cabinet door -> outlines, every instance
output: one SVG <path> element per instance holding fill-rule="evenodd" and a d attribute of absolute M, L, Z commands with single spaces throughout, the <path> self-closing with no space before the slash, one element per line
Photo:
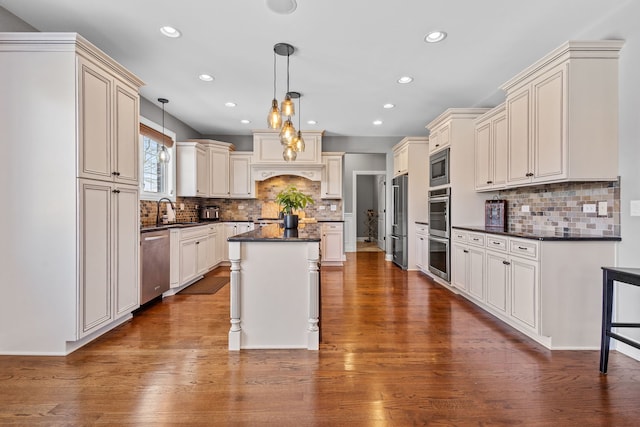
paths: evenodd
<path fill-rule="evenodd" d="M 457 245 L 452 245 L 452 252 L 451 256 L 453 265 L 452 266 L 452 280 L 451 285 L 466 292 L 468 287 L 468 279 L 467 275 L 468 267 L 468 250 L 465 246 Z"/>
<path fill-rule="evenodd" d="M 230 171 L 230 188 L 229 190 L 231 198 L 251 198 L 255 196 L 255 185 L 251 178 L 251 170 L 250 166 L 251 162 L 251 154 L 236 155 L 232 152 L 229 159 Z"/>
<path fill-rule="evenodd" d="M 468 291 L 471 295 L 480 300 L 484 300 L 484 279 L 485 257 L 485 251 L 477 248 L 469 247 L 467 256 L 468 266 Z"/>
<path fill-rule="evenodd" d="M 321 197 L 324 198 L 338 199 L 342 198 L 342 156 L 323 156 L 324 169 L 321 184 Z"/>
<path fill-rule="evenodd" d="M 116 170 L 112 169 L 111 159 L 112 141 L 112 109 L 111 98 L 113 79 L 102 69 L 80 57 L 78 57 L 78 97 L 79 167 L 78 171 L 80 177 L 90 178 L 102 180 L 113 180 Z"/>
<path fill-rule="evenodd" d="M 111 245 L 112 213 L 113 188 L 111 184 L 80 180 L 79 198 L 80 210 L 79 226 L 80 246 L 79 251 L 81 255 L 79 289 L 79 337 L 84 336 L 113 319 L 112 300 L 112 258 L 114 251 Z"/>
<path fill-rule="evenodd" d="M 115 261 L 114 270 L 115 312 L 116 318 L 129 313 L 138 307 L 140 291 L 139 284 L 139 224 L 139 191 L 137 187 L 127 186 L 117 186 L 114 201 L 114 253 L 113 257 Z"/>
<path fill-rule="evenodd" d="M 197 276 L 206 273 L 209 269 L 209 244 L 210 244 L 208 234 L 207 236 L 203 236 L 197 239 L 196 243 L 197 259 L 197 264 L 196 268 Z"/>
<path fill-rule="evenodd" d="M 486 251 L 486 303 L 493 308 L 506 314 L 507 312 L 509 273 L 509 261 L 504 255 L 490 251 Z"/>
<path fill-rule="evenodd" d="M 220 246 L 219 241 L 220 237 L 217 232 L 215 227 L 211 227 L 208 235 L 207 256 L 207 268 L 210 269 L 214 267 L 218 263 L 219 251 Z"/>
<path fill-rule="evenodd" d="M 428 240 L 428 236 L 425 235 L 421 241 L 422 247 L 422 259 L 421 263 L 425 271 L 428 270 L 429 264 L 429 255 Z"/>
<path fill-rule="evenodd" d="M 491 170 L 493 171 L 492 184 L 493 188 L 505 187 L 507 180 L 507 166 L 508 162 L 507 157 L 508 148 L 507 129 L 507 121 L 506 114 L 504 111 L 500 116 L 496 116 L 492 123 L 492 148 L 491 153 L 492 165 Z"/>
<path fill-rule="evenodd" d="M 198 260 L 197 243 L 197 239 L 190 239 L 180 242 L 180 283 L 181 285 L 187 282 L 197 276 L 197 264 Z"/>
<path fill-rule="evenodd" d="M 210 168 L 207 150 L 201 147 L 197 147 L 196 152 L 196 196 L 204 197 L 208 197 L 210 193 L 210 176 L 209 172 Z"/>
<path fill-rule="evenodd" d="M 538 288 L 538 263 L 533 261 L 512 257 L 511 260 L 511 309 L 510 313 L 512 317 L 533 328 L 537 328 Z"/>
<path fill-rule="evenodd" d="M 565 126 L 566 116 L 564 112 L 565 92 L 565 74 L 562 67 L 546 74 L 533 82 L 533 112 L 534 116 L 533 137 L 533 147 L 534 181 L 547 181 L 566 177 L 566 168 L 565 164 L 567 160 L 565 137 Z"/>
<path fill-rule="evenodd" d="M 223 149 L 209 148 L 210 170 L 210 183 L 209 187 L 210 191 L 210 197 L 218 197 L 229 198 L 229 152 L 227 149 Z"/>
<path fill-rule="evenodd" d="M 323 224 L 322 229 L 322 237 L 321 241 L 322 249 L 322 260 L 329 262 L 342 262 L 343 242 L 343 230 L 341 224 Z"/>
<path fill-rule="evenodd" d="M 512 184 L 525 183 L 531 181 L 530 162 L 530 92 L 528 87 L 507 98 L 507 111 L 508 123 L 507 121 L 508 142 L 507 183 Z"/>
<path fill-rule="evenodd" d="M 480 123 L 476 128 L 475 133 L 475 186 L 476 190 L 491 188 L 493 181 L 493 174 L 490 166 L 492 154 L 491 145 L 491 121 Z"/>
<path fill-rule="evenodd" d="M 115 181 L 120 183 L 137 185 L 139 181 L 138 167 L 139 163 L 139 105 L 138 107 L 139 97 L 136 91 L 116 82 L 115 90 L 114 131 L 114 143 L 113 147 L 114 167 L 116 172 Z"/>
<path fill-rule="evenodd" d="M 425 260 L 424 251 L 424 242 L 427 238 L 422 234 L 416 234 L 415 247 L 415 254 L 416 264 L 418 268 L 425 270 L 428 268 L 428 264 L 424 264 L 424 258 Z"/>

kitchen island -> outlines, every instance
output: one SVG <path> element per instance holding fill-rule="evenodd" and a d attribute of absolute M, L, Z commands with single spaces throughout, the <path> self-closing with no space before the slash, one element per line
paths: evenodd
<path fill-rule="evenodd" d="M 315 224 L 305 224 L 294 230 L 286 230 L 279 224 L 270 224 L 259 227 L 252 231 L 228 238 L 231 267 L 231 277 L 229 350 L 252 349 L 301 348 L 316 351 L 319 347 L 319 309 L 320 277 L 319 272 L 320 250 L 320 227 Z"/>

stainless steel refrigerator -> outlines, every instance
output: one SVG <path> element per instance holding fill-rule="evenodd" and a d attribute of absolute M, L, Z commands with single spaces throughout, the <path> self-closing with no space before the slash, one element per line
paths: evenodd
<path fill-rule="evenodd" d="M 393 204 L 391 241 L 393 258 L 393 262 L 404 270 L 406 270 L 408 265 L 407 257 L 408 243 L 407 235 L 408 223 L 407 225 L 408 205 L 407 195 L 408 187 L 408 175 L 402 175 L 393 179 L 392 184 L 392 198 Z"/>

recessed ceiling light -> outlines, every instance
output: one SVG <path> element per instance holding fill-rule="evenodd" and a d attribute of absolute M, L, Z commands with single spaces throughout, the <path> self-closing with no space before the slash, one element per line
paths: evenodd
<path fill-rule="evenodd" d="M 435 43 L 439 42 L 443 40 L 447 37 L 447 33 L 443 31 L 433 31 L 429 33 L 425 36 L 425 42 L 431 43 Z"/>
<path fill-rule="evenodd" d="M 181 32 L 177 29 L 173 27 L 169 26 L 164 26 L 160 28 L 161 33 L 166 36 L 172 38 L 177 38 L 181 36 Z"/>
<path fill-rule="evenodd" d="M 391 103 L 386 103 L 388 104 L 384 104 L 383 107 L 385 109 L 391 109 L 395 107 L 395 105 Z"/>
<path fill-rule="evenodd" d="M 231 107 L 229 108 L 236 107 L 237 104 L 233 102 L 226 102 L 225 105 L 227 107 Z"/>
<path fill-rule="evenodd" d="M 251 123 L 251 121 L 246 119 L 243 119 L 239 121 L 243 124 L 247 124 Z"/>
<path fill-rule="evenodd" d="M 199 77 L 199 79 L 206 82 L 210 82 L 214 80 L 214 77 L 208 74 L 200 74 Z"/>
<path fill-rule="evenodd" d="M 405 84 L 409 83 L 413 81 L 413 78 L 409 76 L 404 76 L 398 79 L 398 83 Z"/>
<path fill-rule="evenodd" d="M 269 9 L 274 12 L 280 14 L 291 14 L 296 10 L 297 6 L 296 0 L 266 0 L 266 4 Z"/>
<path fill-rule="evenodd" d="M 313 120 L 309 120 L 308 119 L 307 124 L 312 125 L 318 124 L 317 123 L 317 121 Z"/>
<path fill-rule="evenodd" d="M 383 122 L 380 120 L 376 120 L 372 122 L 374 123 L 373 124 L 377 126 L 381 125 Z"/>

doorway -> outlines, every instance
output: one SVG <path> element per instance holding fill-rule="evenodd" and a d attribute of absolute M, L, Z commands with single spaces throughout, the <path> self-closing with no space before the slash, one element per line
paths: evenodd
<path fill-rule="evenodd" d="M 386 251 L 386 171 L 353 171 L 353 207 L 354 225 L 351 230 L 354 234 L 353 239 L 356 243 L 356 251 L 364 251 L 371 252 Z"/>

